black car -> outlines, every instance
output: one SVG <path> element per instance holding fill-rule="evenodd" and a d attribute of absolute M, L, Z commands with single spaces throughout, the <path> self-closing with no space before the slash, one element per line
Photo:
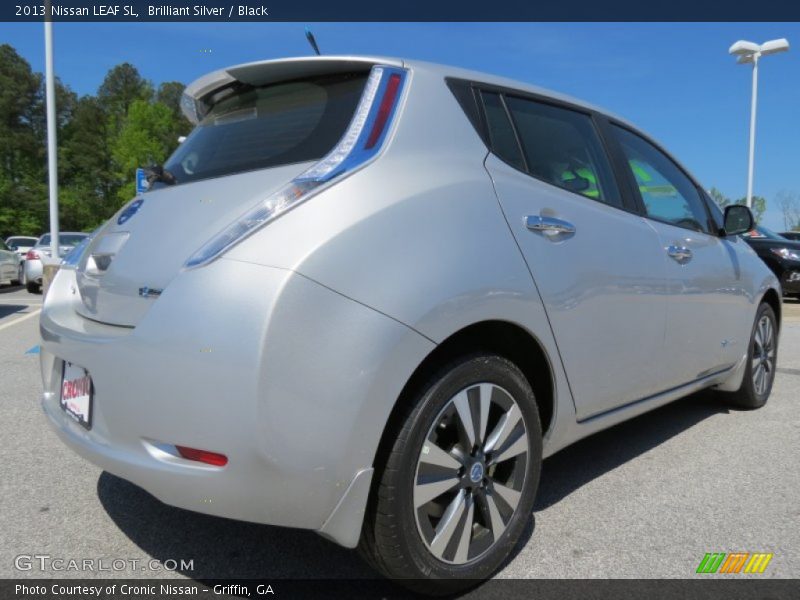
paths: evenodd
<path fill-rule="evenodd" d="M 793 241 L 800 241 L 800 231 L 790 231 L 786 232 L 781 232 L 779 235 Z"/>
<path fill-rule="evenodd" d="M 742 236 L 747 242 L 778 277 L 782 285 L 784 295 L 794 296 L 800 298 L 800 242 L 788 239 L 763 227 L 759 226 Z"/>

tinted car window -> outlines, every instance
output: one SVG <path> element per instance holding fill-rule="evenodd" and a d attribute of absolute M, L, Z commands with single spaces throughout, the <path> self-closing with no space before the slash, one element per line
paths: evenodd
<path fill-rule="evenodd" d="M 366 79 L 366 74 L 339 74 L 329 76 L 257 87 L 245 86 L 216 104 L 163 166 L 181 183 L 240 172 L 320 159 L 336 144 L 343 135 L 354 113 Z"/>
<path fill-rule="evenodd" d="M 76 245 L 86 237 L 86 234 L 59 234 L 59 245 Z M 51 240 L 50 234 L 44 234 L 36 244 L 40 246 L 45 246 L 50 244 Z"/>
<path fill-rule="evenodd" d="M 11 237 L 6 240 L 7 246 L 12 249 L 15 249 L 21 246 L 33 246 L 36 244 L 37 238 L 15 237 Z"/>
<path fill-rule="evenodd" d="M 621 206 L 621 200 L 604 150 L 590 117 L 582 113 L 529 100 L 510 96 L 505 99 L 520 138 L 530 174 L 549 183 L 611 205 Z"/>
<path fill-rule="evenodd" d="M 492 152 L 519 170 L 525 170 L 525 164 L 512 126 L 499 94 L 490 92 L 481 92 L 487 121 Z"/>
<path fill-rule="evenodd" d="M 614 126 L 612 128 L 623 150 L 649 217 L 678 226 L 699 231 L 708 232 L 708 215 L 702 199 L 695 185 L 666 155 L 642 138 L 620 127 Z"/>

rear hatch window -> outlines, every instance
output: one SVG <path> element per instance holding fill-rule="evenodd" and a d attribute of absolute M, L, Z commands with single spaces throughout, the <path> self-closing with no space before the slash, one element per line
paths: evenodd
<path fill-rule="evenodd" d="M 179 184 L 253 170 L 316 160 L 326 155 L 343 135 L 354 113 L 369 72 L 330 75 L 257 87 L 241 84 L 218 93 L 222 96 L 163 166 Z"/>

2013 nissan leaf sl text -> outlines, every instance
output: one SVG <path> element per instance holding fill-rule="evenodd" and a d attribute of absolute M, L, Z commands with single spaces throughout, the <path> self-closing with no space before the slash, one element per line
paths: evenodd
<path fill-rule="evenodd" d="M 120 210 L 61 268 L 47 294 L 41 318 L 43 408 L 64 443 L 97 465 L 142 487 L 169 505 L 235 519 L 313 530 L 346 547 L 359 547 L 381 573 L 435 593 L 455 590 L 491 575 L 513 550 L 532 512 L 543 458 L 586 436 L 703 388 L 715 388 L 734 405 L 754 409 L 766 403 L 774 379 L 781 305 L 779 281 L 738 235 L 754 225 L 748 208 L 734 205 L 721 214 L 695 180 L 653 141 L 626 122 L 580 102 L 521 83 L 447 67 L 400 60 L 362 57 L 315 57 L 250 63 L 211 73 L 186 88 L 182 109 L 198 125 L 162 167 L 151 171 L 152 187 Z"/>

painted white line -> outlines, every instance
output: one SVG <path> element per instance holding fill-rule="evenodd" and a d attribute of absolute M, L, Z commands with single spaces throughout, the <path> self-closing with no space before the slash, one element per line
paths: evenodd
<path fill-rule="evenodd" d="M 0 299 L 0 305 L 14 305 L 37 306 L 42 306 L 42 301 L 36 302 L 31 302 L 19 300 Z"/>
<path fill-rule="evenodd" d="M 24 315 L 23 316 L 12 321 L 4 324 L 0 324 L 0 330 L 2 330 L 12 326 L 28 319 L 39 314 L 41 311 L 41 309 L 36 309 L 36 310 Z"/>

